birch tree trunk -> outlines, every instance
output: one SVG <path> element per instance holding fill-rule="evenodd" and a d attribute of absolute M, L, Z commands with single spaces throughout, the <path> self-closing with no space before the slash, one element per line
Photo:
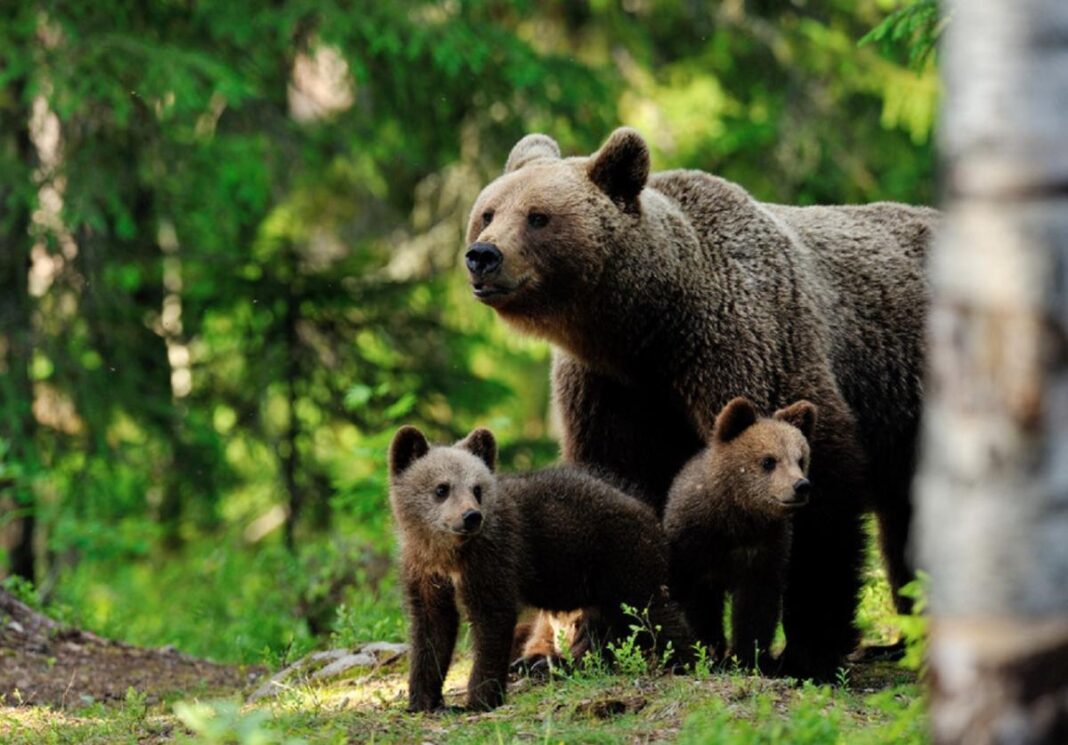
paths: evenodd
<path fill-rule="evenodd" d="M 930 323 L 929 384 L 925 414 L 924 455 L 918 482 L 917 530 L 921 563 L 930 572 L 932 725 L 937 743 L 1068 743 L 1068 3 L 1064 0 L 967 0 L 951 4 L 942 61 L 946 90 L 941 135 L 947 219 L 932 256 L 933 304 Z"/>

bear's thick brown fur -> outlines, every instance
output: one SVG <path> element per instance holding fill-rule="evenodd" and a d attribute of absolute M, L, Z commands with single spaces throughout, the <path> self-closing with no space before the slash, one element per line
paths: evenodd
<path fill-rule="evenodd" d="M 667 601 L 668 553 L 666 538 L 655 513 L 646 505 L 575 466 L 562 466 L 524 474 L 495 476 L 496 443 L 490 431 L 478 428 L 455 446 L 431 446 L 415 427 L 402 427 L 394 437 L 390 452 L 390 501 L 400 540 L 409 616 L 412 653 L 409 683 L 409 709 L 418 712 L 442 707 L 442 685 L 450 663 L 458 629 L 457 599 L 466 608 L 472 627 L 474 663 L 468 686 L 468 706 L 489 709 L 503 702 L 517 615 L 522 605 L 553 611 L 585 610 L 591 636 L 604 644 L 628 633 L 628 623 L 620 604 L 649 609 L 651 619 L 663 629 L 650 644 L 663 654 L 668 642 L 684 657 L 692 641 L 678 609 Z"/>
<path fill-rule="evenodd" d="M 766 669 L 785 585 L 792 537 L 792 518 L 808 501 L 810 486 L 807 476 L 810 454 L 807 440 L 816 419 L 816 408 L 805 400 L 775 412 L 771 418 L 759 418 L 753 403 L 742 397 L 731 400 L 717 418 L 711 444 L 692 459 L 674 480 L 665 505 L 663 523 L 670 545 L 670 595 L 682 605 L 690 628 L 716 659 L 734 656 L 745 666 Z M 731 650 L 726 649 L 723 625 L 724 595 L 732 594 Z"/>
<path fill-rule="evenodd" d="M 472 208 L 465 256 L 474 294 L 514 327 L 554 342 L 554 391 L 563 429 L 564 460 L 602 467 L 635 484 L 647 502 L 660 510 L 673 477 L 710 436 L 715 415 L 733 396 L 745 395 L 764 411 L 804 398 L 815 403 L 822 413 L 811 442 L 813 482 L 819 485 L 819 503 L 796 518 L 789 584 L 784 604 L 785 668 L 795 675 L 829 677 L 858 640 L 853 620 L 860 577 L 863 510 L 877 511 L 889 578 L 895 590 L 911 577 L 905 553 L 911 509 L 910 490 L 920 409 L 927 293 L 924 270 L 925 249 L 937 220 L 935 210 L 892 203 L 851 206 L 790 207 L 759 202 L 735 184 L 696 170 L 649 174 L 649 151 L 637 131 L 617 129 L 594 156 L 561 159 L 557 144 L 544 135 L 530 135 L 515 145 L 503 175 L 485 188 Z"/>

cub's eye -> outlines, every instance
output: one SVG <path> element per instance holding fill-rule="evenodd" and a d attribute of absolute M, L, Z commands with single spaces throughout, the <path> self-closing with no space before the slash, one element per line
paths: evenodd
<path fill-rule="evenodd" d="M 482 490 L 480 485 L 475 485 L 472 491 L 475 498 L 477 502 L 481 503 L 482 495 Z"/>
<path fill-rule="evenodd" d="M 538 229 L 547 225 L 549 221 L 549 216 L 543 213 L 533 212 L 528 215 L 527 221 L 530 227 Z"/>
<path fill-rule="evenodd" d="M 769 456 L 765 456 L 761 462 L 761 466 L 765 472 L 769 472 L 773 471 L 777 464 L 776 458 Z"/>
<path fill-rule="evenodd" d="M 494 211 L 488 210 L 482 214 L 483 226 L 488 226 L 492 221 L 494 217 Z"/>
<path fill-rule="evenodd" d="M 438 499 L 444 499 L 448 496 L 450 488 L 447 483 L 442 483 L 437 485 L 435 489 L 435 494 Z"/>

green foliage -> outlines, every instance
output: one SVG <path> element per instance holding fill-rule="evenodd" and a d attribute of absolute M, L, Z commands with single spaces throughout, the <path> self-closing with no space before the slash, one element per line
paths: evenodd
<path fill-rule="evenodd" d="M 859 40 L 859 44 L 877 43 L 887 53 L 904 50 L 910 67 L 915 70 L 922 70 L 933 57 L 937 41 L 947 21 L 940 17 L 938 0 L 913 0 L 909 4 L 893 12 Z"/>
<path fill-rule="evenodd" d="M 694 647 L 695 656 L 692 666 L 692 673 L 696 679 L 701 680 L 707 679 L 712 673 L 715 667 L 715 658 L 710 652 L 707 646 L 700 642 L 695 642 Z"/>
<path fill-rule="evenodd" d="M 243 714 L 237 702 L 229 701 L 191 703 L 181 702 L 174 704 L 174 712 L 178 719 L 193 733 L 194 737 L 185 741 L 205 745 L 301 745 L 307 741 L 300 738 L 285 737 L 269 728 L 270 714 L 262 709 Z"/>
<path fill-rule="evenodd" d="M 867 697 L 863 702 L 886 717 L 881 723 L 878 717 L 870 716 L 857 719 L 848 698 L 842 699 L 828 687 L 805 684 L 784 717 L 781 713 L 784 703 L 781 697 L 764 693 L 755 693 L 745 716 L 739 716 L 736 709 L 718 698 L 710 698 L 687 719 L 677 741 L 682 745 L 698 745 L 727 742 L 733 745 L 835 745 L 839 743 L 927 743 L 926 724 L 916 698 L 910 695 L 902 702 L 902 690 L 892 689 Z"/>
<path fill-rule="evenodd" d="M 895 620 L 900 629 L 907 651 L 900 664 L 907 669 L 923 673 L 926 665 L 926 643 L 928 627 L 928 620 L 925 614 L 927 607 L 927 588 L 930 576 L 920 570 L 915 579 L 900 589 L 901 594 L 913 600 L 912 614 L 906 615 L 896 615 Z"/>
<path fill-rule="evenodd" d="M 616 643 L 611 642 L 607 645 L 621 671 L 625 674 L 629 672 L 634 676 L 640 676 L 667 666 L 671 662 L 674 655 L 673 642 L 667 641 L 658 657 L 652 657 L 651 664 L 648 650 L 657 649 L 662 631 L 662 626 L 651 619 L 649 607 L 639 609 L 623 603 L 621 607 L 624 614 L 634 620 L 627 625 L 631 634 Z"/>
<path fill-rule="evenodd" d="M 840 712 L 828 706 L 832 696 L 828 689 L 807 686 L 803 697 L 787 718 L 775 716 L 775 700 L 769 696 L 757 695 L 755 702 L 755 716 L 753 720 L 741 719 L 733 715 L 727 706 L 715 699 L 688 719 L 678 737 L 680 745 L 700 745 L 727 742 L 738 745 L 776 745 L 819 745 L 839 742 L 842 734 L 842 717 Z"/>
<path fill-rule="evenodd" d="M 403 615 L 399 611 L 401 607 L 400 592 L 391 585 L 386 592 L 381 586 L 375 593 L 365 592 L 354 594 L 352 604 L 341 604 L 337 610 L 337 617 L 331 639 L 331 646 L 350 648 L 369 641 L 405 641 L 406 631 Z"/>
<path fill-rule="evenodd" d="M 13 575 L 5 578 L 0 584 L 0 588 L 10 593 L 17 599 L 29 607 L 38 610 L 43 610 L 43 605 L 36 588 L 33 583 L 17 575 Z"/>
<path fill-rule="evenodd" d="M 144 723 L 148 714 L 147 693 L 137 691 L 131 687 L 127 689 L 120 713 L 119 719 L 127 726 L 132 727 L 138 727 Z"/>
<path fill-rule="evenodd" d="M 188 557 L 178 562 L 162 557 L 154 561 L 132 562 L 125 558 L 84 561 L 61 577 L 60 600 L 80 611 L 80 621 L 106 635 L 150 646 L 172 645 L 198 655 L 224 661 L 245 662 L 278 661 L 282 655 L 294 656 L 308 649 L 311 642 L 305 622 L 295 615 L 301 586 L 307 581 L 300 571 L 300 563 L 279 545 L 252 552 L 226 542 L 204 541 L 191 545 Z"/>

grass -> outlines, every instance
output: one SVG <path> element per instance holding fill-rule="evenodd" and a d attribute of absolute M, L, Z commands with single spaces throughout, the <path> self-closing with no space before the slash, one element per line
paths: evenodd
<path fill-rule="evenodd" d="M 491 713 L 405 714 L 405 670 L 398 668 L 358 681 L 346 681 L 328 686 L 299 685 L 264 704 L 242 705 L 239 699 L 169 701 L 150 707 L 134 692 L 119 706 L 94 705 L 71 713 L 12 707 L 0 708 L 0 738 L 9 743 L 90 743 L 169 741 L 213 744 L 266 745 L 270 743 L 422 742 L 477 743 L 619 743 L 671 741 L 694 744 L 805 743 L 925 743 L 925 717 L 918 687 L 893 669 L 879 677 L 880 690 L 855 685 L 840 687 L 806 685 L 738 673 L 720 673 L 699 677 L 667 674 L 633 677 L 603 673 L 555 677 L 537 684 L 525 679 L 515 684 L 506 705 Z M 459 704 L 470 661 L 464 657 L 455 665 L 446 684 L 447 701 Z"/>

